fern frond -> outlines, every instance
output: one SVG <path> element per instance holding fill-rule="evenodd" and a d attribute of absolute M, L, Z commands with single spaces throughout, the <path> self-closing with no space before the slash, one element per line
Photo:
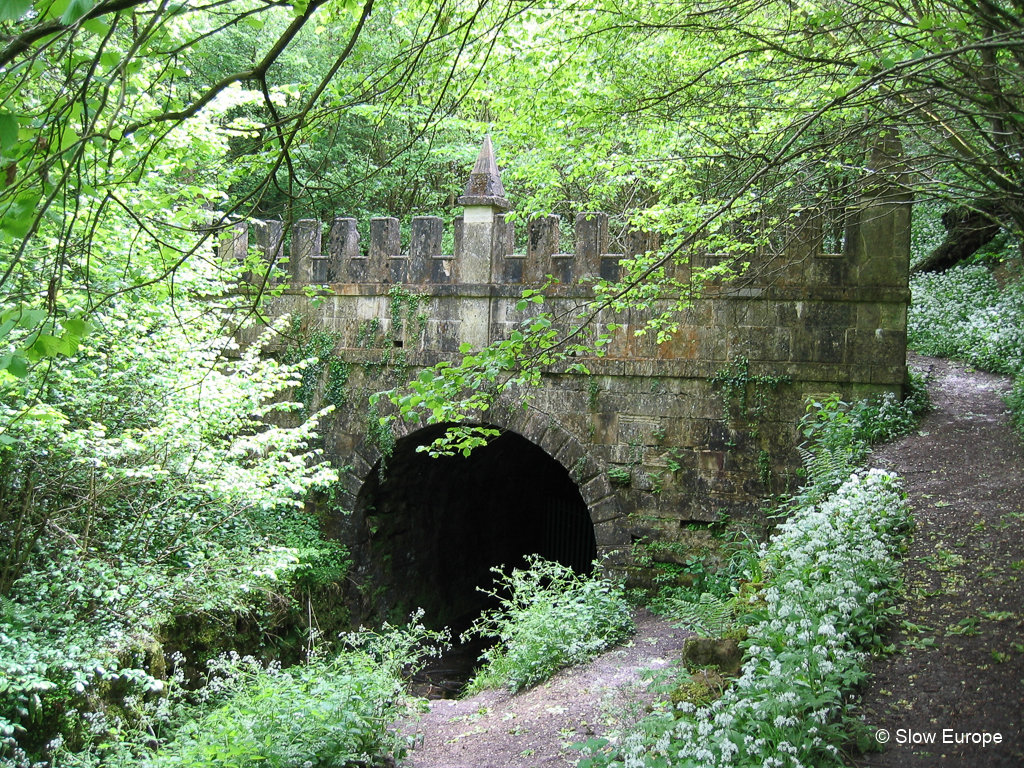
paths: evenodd
<path fill-rule="evenodd" d="M 669 597 L 661 601 L 660 609 L 673 623 L 692 630 L 698 633 L 715 637 L 720 636 L 733 627 L 735 621 L 734 598 L 722 599 L 708 593 L 704 593 L 696 600 L 680 597 Z"/>

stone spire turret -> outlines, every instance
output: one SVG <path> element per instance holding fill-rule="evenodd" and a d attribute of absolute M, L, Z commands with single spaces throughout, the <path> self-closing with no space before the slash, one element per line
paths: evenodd
<path fill-rule="evenodd" d="M 458 200 L 459 204 L 466 207 L 487 206 L 503 211 L 510 209 L 511 205 L 506 198 L 495 159 L 490 136 L 486 135 L 484 139 L 477 160 L 471 173 L 463 194 Z"/>
<path fill-rule="evenodd" d="M 463 194 L 457 201 L 464 207 L 463 219 L 458 226 L 456 239 L 459 281 L 465 283 L 486 284 L 492 282 L 495 253 L 505 227 L 503 213 L 511 208 L 511 204 L 505 197 L 505 191 L 501 182 L 490 137 L 485 136 L 479 155 Z"/>

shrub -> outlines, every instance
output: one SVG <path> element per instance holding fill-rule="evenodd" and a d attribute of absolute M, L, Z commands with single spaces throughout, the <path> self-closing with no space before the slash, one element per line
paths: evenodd
<path fill-rule="evenodd" d="M 484 653 L 485 665 L 470 684 L 469 693 L 492 687 L 506 687 L 513 693 L 546 680 L 561 668 L 584 662 L 628 637 L 635 630 L 622 585 L 597 575 L 584 576 L 561 564 L 535 556 L 529 556 L 527 570 L 514 569 L 509 575 L 496 568 L 495 588 L 487 593 L 500 601 L 500 607 L 484 612 L 467 633 L 498 639 L 498 644 Z"/>
<path fill-rule="evenodd" d="M 250 768 L 258 765 L 288 768 L 323 766 L 381 765 L 404 757 L 407 741 L 391 727 L 415 700 L 404 693 L 403 678 L 447 646 L 447 634 L 428 631 L 420 624 L 421 612 L 405 627 L 384 626 L 379 632 L 350 633 L 342 637 L 343 650 L 332 657 L 314 651 L 306 663 L 288 668 L 231 652 L 209 660 L 206 679 L 189 681 L 179 665 L 158 696 L 125 696 L 123 709 L 83 713 L 83 727 L 73 751 L 60 736 L 49 745 L 52 766 L 165 768 L 193 766 L 208 768 Z M 13 768 L 29 768 L 30 760 L 16 752 L 13 760 L 0 762 Z"/>
<path fill-rule="evenodd" d="M 174 306 L 108 307 L 103 326 L 84 340 L 74 355 L 35 370 L 22 383 L 0 373 L 0 756 L 24 752 L 45 760 L 49 742 L 60 734 L 71 744 L 82 721 L 77 713 L 115 706 L 129 720 L 131 711 L 120 699 L 151 694 L 159 676 L 137 649 L 153 645 L 164 627 L 182 615 L 241 614 L 265 627 L 281 615 L 296 587 L 341 574 L 347 564 L 344 549 L 322 539 L 315 519 L 302 508 L 308 491 L 332 484 L 338 476 L 317 450 L 317 416 L 295 420 L 286 392 L 299 381 L 303 363 L 286 366 L 259 355 L 259 343 L 232 359 L 223 353 L 233 345 L 207 307 L 181 303 Z M 174 308 L 181 324 L 167 321 Z"/>
<path fill-rule="evenodd" d="M 258 765 L 273 768 L 312 768 L 320 766 L 380 765 L 387 758 L 402 760 L 406 750 L 404 737 L 390 728 L 411 701 L 403 691 L 403 674 L 445 645 L 446 636 L 426 630 L 418 621 L 420 613 L 408 628 L 386 626 L 379 632 L 351 633 L 344 638 L 348 649 L 331 658 L 315 658 L 307 664 L 285 669 L 273 664 L 264 668 L 253 660 L 232 656 L 218 668 L 226 680 L 227 700 L 204 716 L 186 724 L 170 745 L 143 763 L 148 768 L 177 768 L 181 766 L 202 766 L 206 768 L 244 768 Z"/>

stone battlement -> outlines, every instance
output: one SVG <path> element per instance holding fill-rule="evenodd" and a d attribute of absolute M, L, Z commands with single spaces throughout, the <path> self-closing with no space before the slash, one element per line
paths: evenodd
<path fill-rule="evenodd" d="M 504 214 L 468 207 L 463 215 L 452 219 L 454 254 L 443 254 L 445 220 L 434 216 L 412 217 L 405 247 L 401 241 L 401 221 L 391 217 L 371 218 L 367 243 L 362 242 L 357 219 L 338 217 L 327 223 L 312 219 L 299 219 L 288 228 L 280 221 L 243 220 L 230 226 L 221 240 L 220 254 L 242 260 L 254 249 L 268 265 L 274 265 L 286 272 L 290 288 L 299 289 L 309 285 L 334 286 L 388 286 L 392 285 L 429 286 L 514 286 L 543 284 L 550 276 L 560 288 L 588 286 L 596 279 L 618 280 L 621 260 L 659 249 L 659 235 L 634 229 L 625 235 L 626 247 L 619 253 L 609 251 L 609 215 L 599 211 L 576 214 L 572 252 L 561 250 L 562 217 L 550 214 L 526 222 L 526 249 L 515 253 L 515 225 Z M 712 289 L 713 295 L 751 297 L 768 288 L 778 296 L 797 290 L 832 300 L 855 298 L 858 289 L 892 289 L 904 299 L 908 273 L 891 258 L 892 247 L 903 248 L 893 237 L 908 238 L 909 211 L 906 205 L 886 200 L 869 200 L 846 213 L 845 249 L 841 254 L 824 251 L 820 210 L 810 208 L 794 211 L 788 226 L 777 239 L 783 243 L 774 249 L 760 248 L 745 260 L 749 265 L 738 279 Z M 673 278 L 687 281 L 691 269 L 709 268 L 729 259 L 727 255 L 692 252 L 668 267 Z M 481 225 L 490 232 L 488 248 L 466 247 L 466 232 Z M 436 291 L 440 296 L 452 292 L 443 288 Z M 250 278 L 251 282 L 262 280 L 262 274 Z"/>
<path fill-rule="evenodd" d="M 285 227 L 281 221 L 241 221 L 230 226 L 221 242 L 221 254 L 241 259 L 254 247 L 268 264 L 276 264 L 286 270 L 292 286 L 348 284 L 462 285 L 469 284 L 540 284 L 550 275 L 564 285 L 588 282 L 599 276 L 615 279 L 619 261 L 657 248 L 657 236 L 639 231 L 628 237 L 629 247 L 624 253 L 609 253 L 608 215 L 600 212 L 577 214 L 575 221 L 575 245 L 572 253 L 560 250 L 561 217 L 554 214 L 537 218 L 527 224 L 527 247 L 523 253 L 514 253 L 515 227 L 504 214 L 470 209 L 452 221 L 454 254 L 443 254 L 444 219 L 430 215 L 411 218 L 409 241 L 402 248 L 400 220 L 390 217 L 375 217 L 370 220 L 368 243 L 361 242 L 357 219 L 338 217 L 327 223 L 311 219 L 297 220 L 290 228 L 287 255 L 285 259 Z M 470 228 L 481 223 L 493 230 L 493 242 L 487 259 L 481 259 L 478 250 L 463 247 L 468 223 Z"/>

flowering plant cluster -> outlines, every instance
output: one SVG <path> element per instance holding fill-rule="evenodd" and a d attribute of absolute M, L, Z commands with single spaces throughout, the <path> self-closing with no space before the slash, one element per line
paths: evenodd
<path fill-rule="evenodd" d="M 769 544 L 762 547 L 761 562 L 767 578 L 765 591 L 749 598 L 746 607 L 754 620 L 749 629 L 742 674 L 721 698 L 702 708 L 686 702 L 647 717 L 619 746 L 597 738 L 584 745 L 589 755 L 579 763 L 581 768 L 596 766 L 702 768 L 744 766 L 799 768 L 840 763 L 838 745 L 847 740 L 853 689 L 865 678 L 866 651 L 877 644 L 899 577 L 896 556 L 912 521 L 897 477 L 874 469 L 854 475 L 826 502 L 798 510 Z"/>
<path fill-rule="evenodd" d="M 1002 290 L 989 269 L 982 265 L 965 265 L 940 273 L 926 273 L 915 276 L 911 283 L 913 301 L 908 317 L 908 339 L 912 347 L 922 354 L 965 360 L 985 370 L 1008 375 L 1016 375 L 1024 370 L 1024 290 L 1013 283 Z"/>
<path fill-rule="evenodd" d="M 484 592 L 499 604 L 496 608 L 485 610 L 463 636 L 463 640 L 472 635 L 498 640 L 481 657 L 485 662 L 469 686 L 468 693 L 503 687 L 514 693 L 547 680 L 560 669 L 586 662 L 603 651 L 625 640 L 634 630 L 634 622 L 621 584 L 601 575 L 597 567 L 591 575 L 577 574 L 570 567 L 530 554 L 526 569 L 515 569 L 508 575 L 499 567 L 491 568 L 496 575 L 493 589 Z"/>

